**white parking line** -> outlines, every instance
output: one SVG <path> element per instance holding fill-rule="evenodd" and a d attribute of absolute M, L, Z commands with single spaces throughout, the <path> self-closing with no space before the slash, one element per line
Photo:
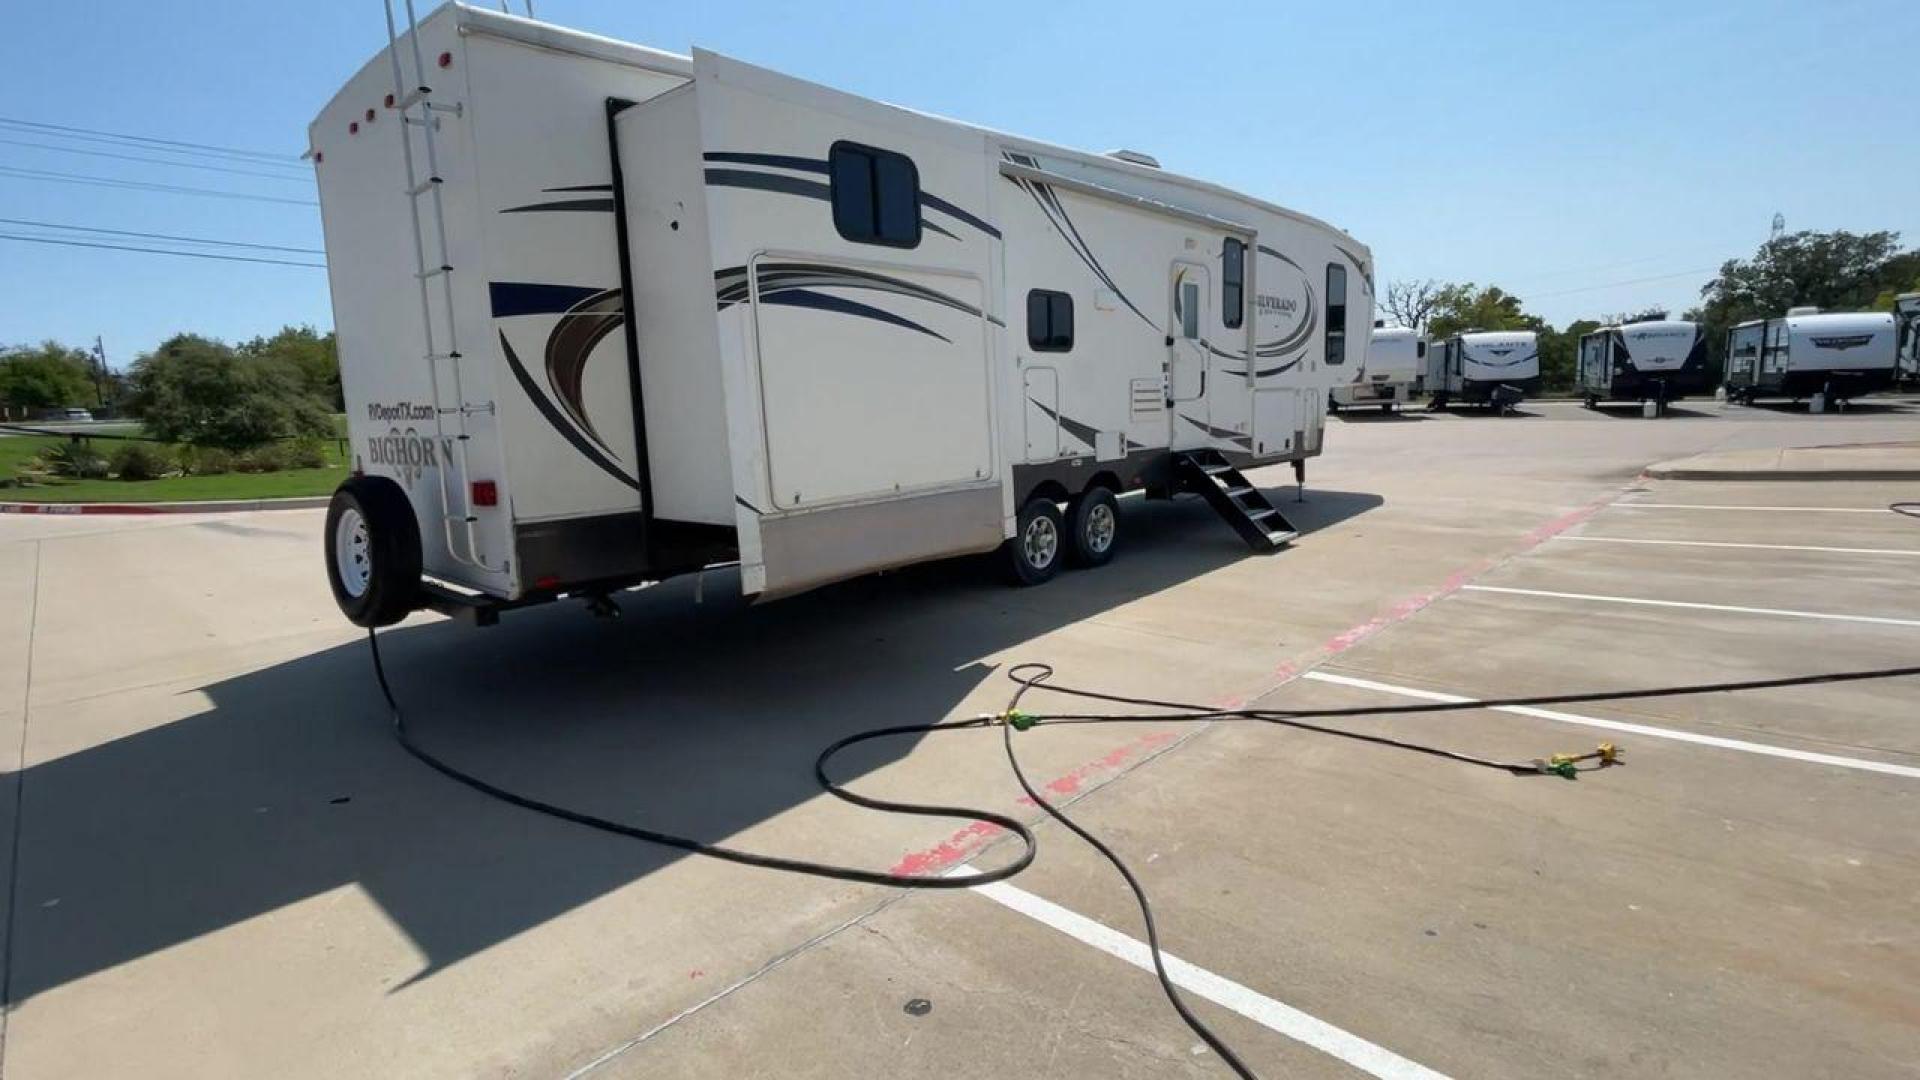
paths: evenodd
<path fill-rule="evenodd" d="M 1710 505 L 1702 504 L 1674 504 L 1619 501 L 1612 504 L 1610 508 L 1722 511 L 1795 512 L 1855 513 L 1890 513 L 1894 512 L 1884 507 L 1866 508 L 1815 507 L 1801 506 Z"/>
<path fill-rule="evenodd" d="M 1162 951 L 1169 978 L 1182 989 L 1246 1017 L 1286 1037 L 1309 1046 L 1373 1076 L 1393 1080 L 1446 1080 L 1444 1075 L 1303 1012 Z M 1147 944 L 1003 881 L 974 887 L 969 890 L 1145 971 L 1154 971 Z M 950 876 L 976 872 L 967 864 L 949 870 Z"/>
<path fill-rule="evenodd" d="M 1533 596 L 1607 603 L 1715 611 L 1723 612 L 1920 628 L 1920 620 L 1741 606 L 1553 591 L 1478 585 L 1464 585 L 1461 591 Z"/>
<path fill-rule="evenodd" d="M 1554 710 L 1525 706 L 1489 706 L 1489 710 L 1525 716 L 1567 724 L 1709 746 L 1760 755 L 1916 779 L 1920 779 L 1920 768 L 1864 759 L 1806 751 L 1641 724 L 1608 720 Z M 1470 703 L 1477 699 L 1313 670 L 1303 675 L 1305 679 L 1433 702 Z"/>
<path fill-rule="evenodd" d="M 1670 546 L 1767 550 L 1920 557 L 1920 549 L 1890 549 L 1726 542 L 1649 539 L 1612 537 L 1563 535 L 1553 539 L 1560 541 Z"/>

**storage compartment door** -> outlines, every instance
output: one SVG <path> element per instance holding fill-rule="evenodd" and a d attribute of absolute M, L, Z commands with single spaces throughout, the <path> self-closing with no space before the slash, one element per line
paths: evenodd
<path fill-rule="evenodd" d="M 982 282 L 974 275 L 831 259 L 815 255 L 801 261 L 763 253 L 751 265 L 760 391 L 771 495 L 778 509 L 792 511 L 976 484 L 993 476 L 990 380 Z"/>

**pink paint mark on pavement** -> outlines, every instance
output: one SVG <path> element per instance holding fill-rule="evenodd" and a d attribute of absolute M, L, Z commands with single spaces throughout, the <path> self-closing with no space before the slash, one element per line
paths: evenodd
<path fill-rule="evenodd" d="M 1617 492 L 1546 523 L 1525 534 L 1514 549 L 1453 573 L 1435 588 L 1400 601 L 1369 620 L 1336 634 L 1304 657 L 1279 664 L 1259 687 L 1214 702 L 1215 708 L 1238 709 L 1269 694 L 1306 672 L 1349 650 L 1382 631 L 1407 620 L 1438 601 L 1456 593 L 1483 574 L 1582 523 L 1618 498 Z M 967 858 L 1005 830 L 986 822 L 974 822 L 933 847 L 909 853 L 891 868 L 891 873 L 923 876 L 937 873 Z M 1179 736 L 1171 730 L 1146 734 L 1043 785 L 1048 791 L 1061 796 L 1077 795 L 1098 775 L 1123 771 L 1124 767 L 1173 743 Z M 1024 796 L 1017 801 L 1024 806 L 1036 805 Z"/>

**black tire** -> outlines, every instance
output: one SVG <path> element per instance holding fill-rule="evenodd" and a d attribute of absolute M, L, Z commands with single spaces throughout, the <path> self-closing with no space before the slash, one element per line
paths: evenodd
<path fill-rule="evenodd" d="M 393 481 L 382 477 L 354 476 L 337 488 L 329 505 L 324 533 L 326 573 L 337 604 L 350 621 L 362 627 L 382 627 L 399 622 L 417 607 L 422 569 L 422 550 L 418 523 L 409 499 Z M 358 558 L 349 550 L 347 558 L 363 568 L 351 581 L 343 577 L 343 542 L 360 551 Z"/>
<path fill-rule="evenodd" d="M 1051 580 L 1058 572 L 1066 552 L 1065 523 L 1060 509 L 1051 499 L 1036 497 L 1028 502 L 1018 514 L 1016 534 L 1004 543 L 1003 548 L 1012 583 L 1022 587 L 1036 586 Z"/>
<path fill-rule="evenodd" d="M 1381 412 L 1387 415 L 1391 415 L 1394 411 L 1394 404 L 1390 402 L 1380 405 Z"/>
<path fill-rule="evenodd" d="M 1072 562 L 1080 567 L 1095 567 L 1104 565 L 1112 560 L 1120 535 L 1120 516 L 1117 500 L 1111 491 L 1102 487 L 1093 487 L 1084 492 L 1072 502 L 1065 518 Z"/>

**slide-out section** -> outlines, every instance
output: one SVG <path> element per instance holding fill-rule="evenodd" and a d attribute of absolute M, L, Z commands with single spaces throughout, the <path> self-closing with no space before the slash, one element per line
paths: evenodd
<path fill-rule="evenodd" d="M 994 410 L 997 301 L 991 284 L 998 231 L 972 209 L 985 205 L 982 139 L 899 111 L 696 50 L 694 89 L 701 140 L 713 295 L 744 588 L 767 597 L 882 568 L 994 547 L 1005 533 Z"/>

